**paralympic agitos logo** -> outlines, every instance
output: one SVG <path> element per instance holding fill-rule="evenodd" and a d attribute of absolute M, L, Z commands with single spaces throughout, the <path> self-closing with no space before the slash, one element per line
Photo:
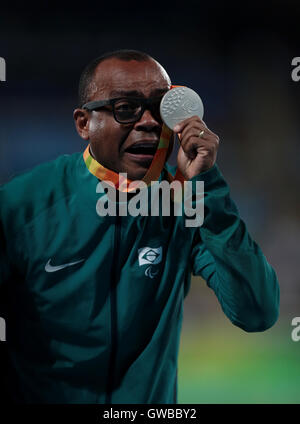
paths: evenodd
<path fill-rule="evenodd" d="M 155 265 L 159 264 L 162 260 L 162 246 L 161 246 L 157 248 L 152 248 L 147 246 L 142 248 L 138 249 L 138 256 L 139 266 L 146 265 L 150 265 L 146 268 L 145 272 L 145 276 L 152 278 L 153 278 L 158 274 L 159 270 L 155 267 L 152 266 Z"/>

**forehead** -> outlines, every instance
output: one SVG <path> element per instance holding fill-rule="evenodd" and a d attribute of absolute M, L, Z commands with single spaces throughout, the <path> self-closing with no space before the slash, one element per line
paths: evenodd
<path fill-rule="evenodd" d="M 124 61 L 114 58 L 108 59 L 98 65 L 95 71 L 93 82 L 90 88 L 91 99 L 102 98 L 113 96 L 117 97 L 117 93 L 120 92 L 134 91 L 146 97 L 153 95 L 156 91 L 169 89 L 171 82 L 169 77 L 163 67 L 153 60 L 144 61 L 140 62 L 135 60 Z"/>

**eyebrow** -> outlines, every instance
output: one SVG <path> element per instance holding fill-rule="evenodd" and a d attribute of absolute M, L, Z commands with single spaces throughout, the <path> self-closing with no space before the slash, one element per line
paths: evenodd
<path fill-rule="evenodd" d="M 143 93 L 137 90 L 113 90 L 110 92 L 110 96 L 114 96 L 135 97 L 145 97 Z M 161 94 L 163 94 L 169 90 L 169 88 L 167 87 L 165 88 L 157 89 L 152 91 L 150 97 L 157 96 L 155 95 L 159 96 Z"/>

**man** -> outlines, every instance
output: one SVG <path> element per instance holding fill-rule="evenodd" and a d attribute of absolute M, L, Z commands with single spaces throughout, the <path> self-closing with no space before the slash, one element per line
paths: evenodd
<path fill-rule="evenodd" d="M 30 403 L 174 403 L 177 399 L 177 360 L 184 298 L 189 289 L 191 273 L 202 276 L 214 291 L 226 315 L 233 323 L 246 331 L 263 331 L 272 326 L 278 317 L 279 291 L 276 275 L 259 248 L 249 235 L 229 194 L 229 189 L 215 162 L 219 140 L 199 117 L 188 118 L 173 129 L 179 134 L 181 146 L 178 153 L 176 170 L 158 161 L 169 156 L 172 146 L 171 138 L 167 153 L 161 145 L 163 124 L 159 112 L 159 101 L 171 87 L 170 78 L 160 64 L 146 54 L 137 51 L 124 50 L 106 54 L 89 64 L 82 74 L 79 89 L 79 107 L 73 113 L 78 134 L 89 143 L 85 152 L 62 156 L 54 161 L 39 166 L 4 185 L 0 192 L 1 285 L 7 288 L 5 315 L 7 323 L 7 341 L 12 369 L 15 373 L 13 391 L 16 401 Z M 118 195 L 112 202 L 121 203 L 120 194 L 128 189 L 129 182 L 143 180 L 149 186 L 150 181 L 179 180 L 204 181 L 205 197 L 205 218 L 202 226 L 186 228 L 182 216 L 143 216 L 101 215 L 96 207 L 103 194 L 102 182 L 111 180 L 116 186 Z M 125 179 L 125 186 L 117 182 L 121 173 Z"/>

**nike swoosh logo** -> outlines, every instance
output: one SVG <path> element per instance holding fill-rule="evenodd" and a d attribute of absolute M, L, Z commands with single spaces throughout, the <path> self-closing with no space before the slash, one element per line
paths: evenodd
<path fill-rule="evenodd" d="M 55 272 L 65 268 L 79 263 L 85 260 L 86 259 L 81 259 L 77 261 L 69 263 L 56 266 L 53 266 L 50 264 L 51 258 L 50 258 L 45 266 L 45 271 L 48 272 Z"/>

